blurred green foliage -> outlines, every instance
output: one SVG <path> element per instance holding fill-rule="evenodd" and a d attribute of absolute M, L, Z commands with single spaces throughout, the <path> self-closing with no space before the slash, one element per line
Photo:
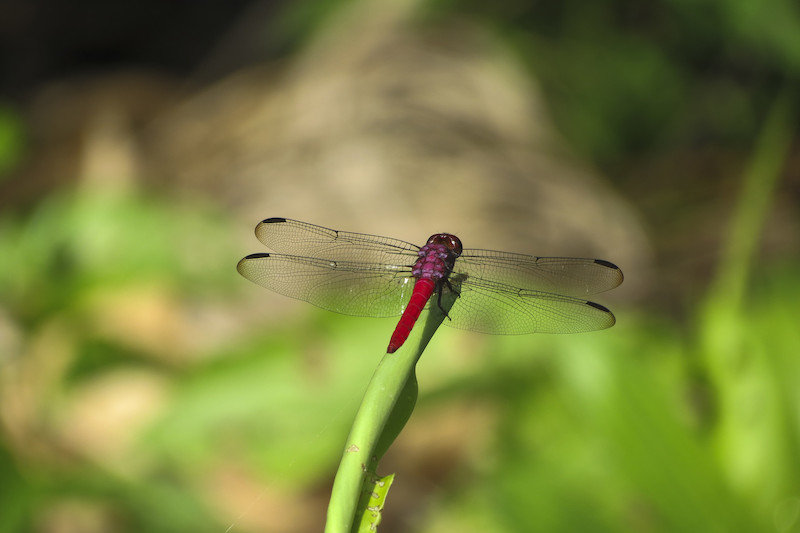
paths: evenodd
<path fill-rule="evenodd" d="M 12 108 L 7 106 L 0 102 L 0 182 L 20 160 L 24 151 L 25 140 L 23 120 Z"/>
<path fill-rule="evenodd" d="M 463 384 L 460 395 L 498 404 L 503 412 L 489 457 L 467 483 L 456 484 L 446 498 L 444 508 L 425 531 L 717 531 L 721 532 L 800 531 L 800 476 L 798 437 L 800 408 L 800 335 L 792 323 L 800 285 L 794 267 L 764 272 L 765 280 L 748 300 L 748 312 L 726 323 L 727 340 L 742 339 L 740 350 L 719 354 L 736 358 L 733 369 L 724 375 L 709 375 L 706 361 L 713 356 L 697 342 L 707 333 L 698 324 L 686 332 L 675 326 L 622 313 L 614 335 L 537 339 L 534 358 L 520 359 L 520 347 L 512 341 L 492 354 L 492 362 L 470 382 Z"/>
<path fill-rule="evenodd" d="M 354 318 L 344 327 L 321 310 L 319 324 L 305 322 L 226 344 L 219 354 L 201 347 L 179 354 L 174 347 L 135 342 L 125 332 L 127 316 L 118 316 L 120 331 L 103 328 L 106 305 L 140 294 L 187 309 L 189 321 L 195 305 L 224 306 L 249 286 L 236 274 L 235 265 L 241 252 L 233 250 L 232 224 L 206 205 L 179 200 L 100 190 L 55 193 L 28 216 L 8 214 L 0 218 L 0 256 L 14 259 L 0 262 L 0 303 L 10 336 L 3 336 L 2 385 L 6 420 L 23 434 L 0 442 L 0 459 L 4 466 L 0 512 L 0 531 L 48 531 L 46 516 L 57 516 L 64 502 L 72 518 L 84 508 L 91 523 L 112 524 L 116 531 L 219 531 L 224 529 L 192 484 L 229 464 L 243 467 L 257 478 L 267 476 L 290 492 L 321 482 L 329 475 L 357 401 L 368 380 L 371 369 L 346 356 L 322 364 L 297 356 L 299 351 L 315 349 L 307 331 L 331 330 L 332 342 L 342 346 L 355 337 L 370 345 L 385 345 L 386 331 L 368 331 Z M 61 426 L 76 421 L 65 406 L 99 381 L 139 369 L 168 383 L 169 399 L 122 457 L 98 464 L 91 451 L 69 451 L 69 435 L 86 429 Z M 59 349 L 37 362 L 36 346 L 55 329 L 67 334 L 59 339 Z M 55 373 L 43 389 L 24 382 L 26 371 Z M 41 430 L 42 450 L 19 448 Z M 20 395 L 30 395 L 25 406 L 19 402 Z M 127 463 L 140 466 L 127 473 Z M 159 311 L 146 306 L 143 312 Z"/>
<path fill-rule="evenodd" d="M 759 3 L 719 0 L 661 0 L 647 3 L 625 0 L 586 3 L 579 0 L 556 2 L 493 2 L 438 0 L 424 3 L 428 18 L 442 20 L 454 15 L 490 25 L 529 67 L 543 89 L 555 120 L 572 145 L 598 163 L 612 166 L 631 156 L 680 146 L 712 142 L 742 148 L 750 146 L 760 118 L 783 83 L 797 79 L 800 74 L 800 7 L 791 0 L 770 0 Z"/>
<path fill-rule="evenodd" d="M 6 424 L 20 416 L 33 416 L 14 431 L 33 431 L 27 438 L 39 439 L 41 449 L 18 447 L 25 442 L 0 441 L 0 454 L 5 464 L 2 487 L 8 497 L 0 498 L 1 531 L 34 531 L 48 528 L 35 522 L 61 501 L 73 502 L 75 508 L 88 507 L 90 515 L 109 512 L 120 531 L 219 531 L 219 527 L 198 499 L 169 476 L 151 476 L 146 480 L 129 479 L 86 460 L 59 459 L 57 429 L 59 401 L 70 397 L 88 380 L 132 365 L 155 366 L 152 355 L 96 330 L 92 295 L 156 283 L 182 294 L 187 301 L 231 289 L 225 251 L 229 228 L 213 212 L 198 205 L 182 206 L 177 202 L 96 191 L 56 194 L 44 201 L 31 216 L 4 215 L 0 220 L 0 301 L 6 326 L 3 339 L 2 380 Z M 24 383 L 26 365 L 34 365 L 26 370 L 45 374 L 49 366 L 62 366 L 56 351 L 52 360 L 35 361 L 34 345 L 55 326 L 67 328 L 63 340 L 70 357 L 65 367 L 44 390 L 35 390 L 36 382 Z"/>

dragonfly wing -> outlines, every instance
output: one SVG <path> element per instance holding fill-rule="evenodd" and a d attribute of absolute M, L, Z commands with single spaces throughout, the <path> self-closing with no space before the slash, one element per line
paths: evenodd
<path fill-rule="evenodd" d="M 615 317 L 608 309 L 596 303 L 573 297 L 525 289 L 521 290 L 502 284 L 469 284 L 465 281 L 461 287 L 460 295 L 448 314 L 452 320 L 445 320 L 444 323 L 456 328 L 495 334 L 572 333 L 592 331 L 611 327 L 615 322 Z M 434 297 L 429 305 L 436 305 Z"/>
<path fill-rule="evenodd" d="M 454 275 L 464 278 L 464 286 L 499 284 L 528 291 L 580 297 L 607 291 L 621 284 L 623 280 L 622 271 L 615 265 L 607 261 L 596 259 L 553 257 L 539 257 L 520 254 L 483 250 L 465 250 L 455 263 Z"/>
<path fill-rule="evenodd" d="M 317 257 L 337 261 L 348 261 L 379 264 L 412 266 L 418 257 L 419 247 L 405 241 L 373 235 L 333 230 L 300 221 L 282 218 L 270 218 L 258 223 L 255 232 L 257 237 L 264 245 L 278 253 L 289 253 L 293 255 Z"/>
<path fill-rule="evenodd" d="M 305 301 L 324 309 L 348 315 L 376 317 L 388 317 L 400 315 L 407 304 L 413 289 L 415 278 L 410 276 L 410 269 L 394 269 L 381 265 L 273 254 L 260 253 L 247 256 L 238 263 L 237 269 L 242 276 L 266 288 L 283 295 Z"/>

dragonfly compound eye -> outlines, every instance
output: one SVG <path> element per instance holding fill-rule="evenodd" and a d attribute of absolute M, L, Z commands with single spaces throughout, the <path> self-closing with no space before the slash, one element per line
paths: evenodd
<path fill-rule="evenodd" d="M 433 235 L 428 239 L 428 244 L 444 245 L 447 249 L 457 256 L 461 255 L 462 251 L 462 244 L 459 238 L 451 234 L 442 233 Z"/>

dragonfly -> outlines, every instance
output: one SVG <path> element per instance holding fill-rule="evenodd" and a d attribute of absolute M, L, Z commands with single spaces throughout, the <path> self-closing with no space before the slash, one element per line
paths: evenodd
<path fill-rule="evenodd" d="M 624 281 L 622 271 L 615 264 L 602 259 L 536 256 L 480 249 L 464 249 L 458 237 L 447 233 L 433 234 L 422 247 L 397 239 L 367 234 L 334 230 L 300 221 L 277 217 L 264 219 L 255 228 L 256 238 L 276 253 L 254 253 L 243 258 L 237 265 L 238 272 L 247 279 L 277 293 L 307 302 L 324 309 L 347 315 L 371 317 L 401 317 L 390 339 L 386 352 L 393 353 L 403 345 L 423 310 L 428 306 L 441 306 L 441 297 L 447 293 L 455 293 L 455 302 L 446 313 L 446 324 L 455 328 L 493 334 L 575 333 L 599 330 L 613 326 L 616 320 L 610 309 L 584 298 L 617 287 Z"/>

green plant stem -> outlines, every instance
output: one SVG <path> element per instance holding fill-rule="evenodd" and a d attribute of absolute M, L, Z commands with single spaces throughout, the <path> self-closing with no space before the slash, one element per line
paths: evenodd
<path fill-rule="evenodd" d="M 787 160 L 795 128 L 794 117 L 793 92 L 785 89 L 775 100 L 763 126 L 755 147 L 752 159 L 743 176 L 742 189 L 723 246 L 718 270 L 708 303 L 713 308 L 724 308 L 733 313 L 740 312 L 743 298 L 751 267 L 756 258 L 763 228 L 773 202 L 777 184 Z"/>
<path fill-rule="evenodd" d="M 703 360 L 714 400 L 714 422 L 712 436 L 718 461 L 732 486 L 744 501 L 754 502 L 754 509 L 771 509 L 780 496 L 796 489 L 795 477 L 785 473 L 796 471 L 795 447 L 787 446 L 787 429 L 796 413 L 791 408 L 793 392 L 782 387 L 784 381 L 778 369 L 779 355 L 764 350 L 764 343 L 750 324 L 747 289 L 752 277 L 751 270 L 757 260 L 762 231 L 774 201 L 778 183 L 788 158 L 795 131 L 794 92 L 786 89 L 774 102 L 755 145 L 750 163 L 743 174 L 742 189 L 723 247 L 717 274 L 702 309 L 698 350 Z M 768 521 L 772 516 L 766 511 L 761 518 Z"/>
<path fill-rule="evenodd" d="M 357 515 L 359 499 L 369 477 L 375 475 L 378 463 L 409 419 L 415 405 L 417 396 L 416 363 L 445 316 L 435 301 L 422 314 L 410 337 L 397 352 L 383 356 L 366 390 L 346 443 L 341 462 L 335 477 L 327 518 L 325 533 L 349 533 L 361 520 Z M 445 313 L 451 308 L 457 297 L 447 290 L 440 301 Z"/>

